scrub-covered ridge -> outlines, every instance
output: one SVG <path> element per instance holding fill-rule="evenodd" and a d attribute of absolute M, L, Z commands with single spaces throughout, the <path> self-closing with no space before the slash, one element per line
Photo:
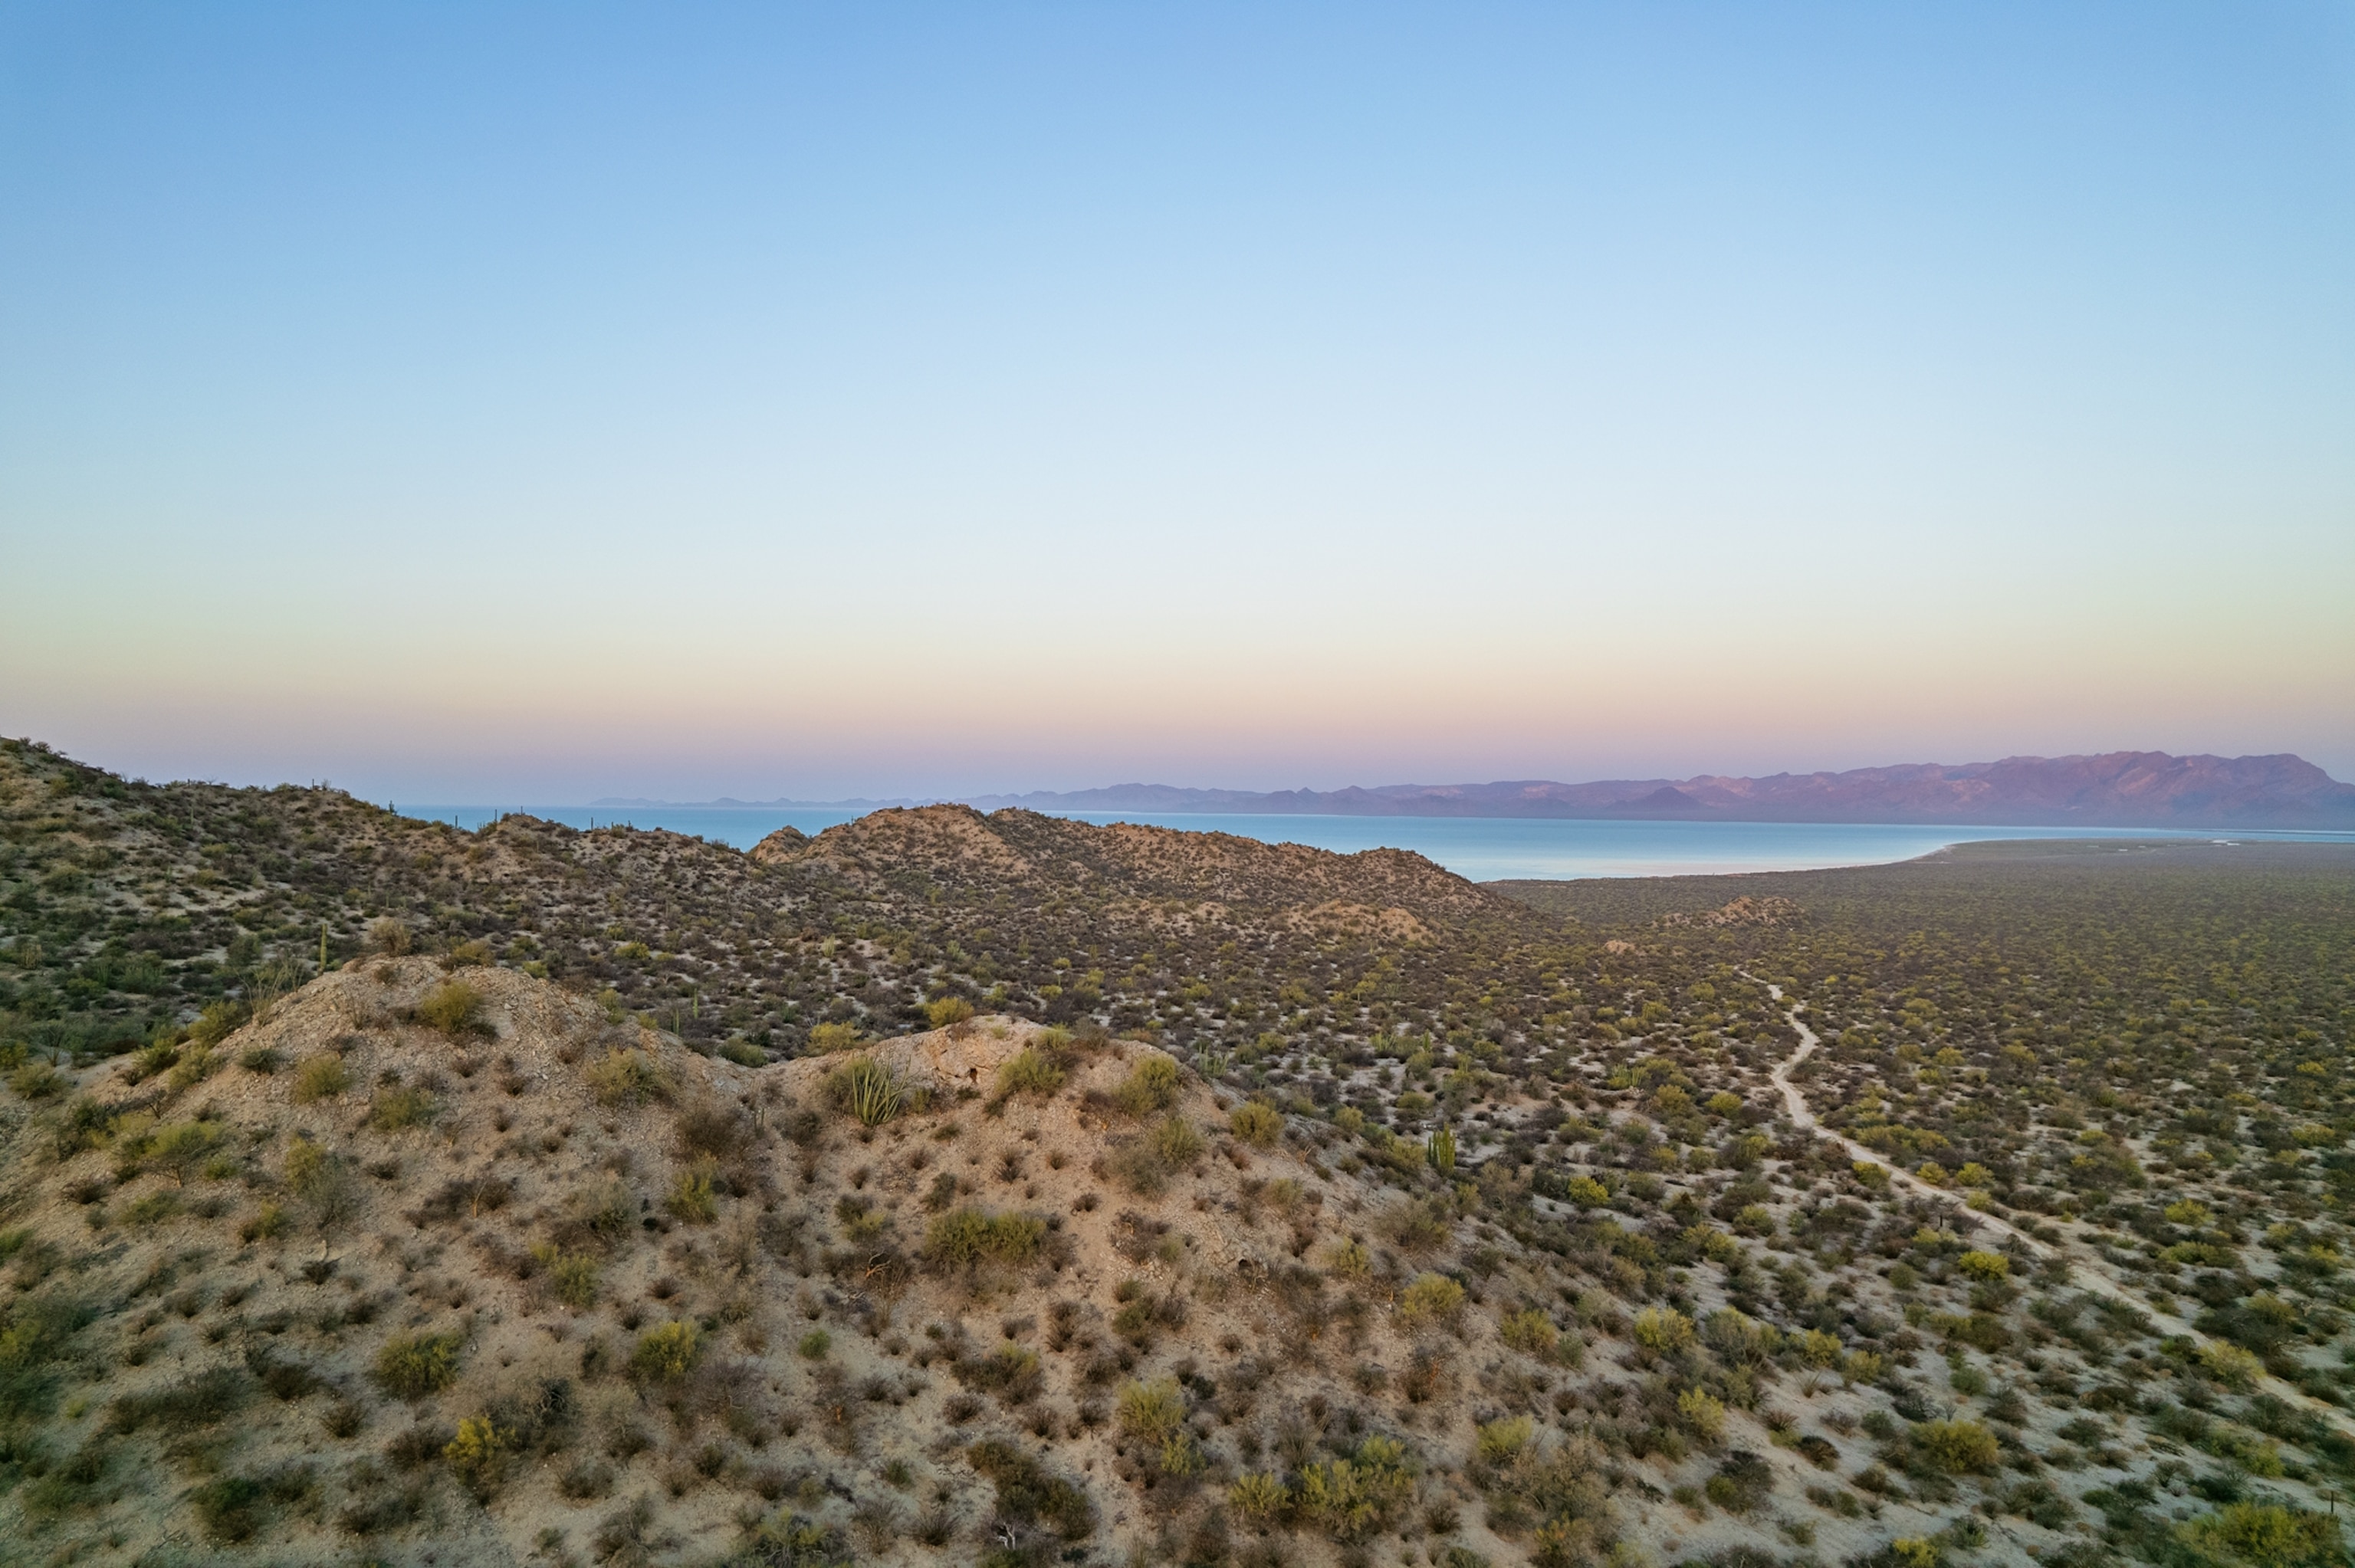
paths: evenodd
<path fill-rule="evenodd" d="M 2341 1560 L 2334 1501 L 2355 1460 L 2347 1415 L 2347 1035 L 2355 952 L 2355 857 L 2334 846 L 1979 846 L 1902 868 L 1763 877 L 1476 887 L 1422 861 L 948 808 L 890 813 L 743 853 L 688 838 L 510 819 L 474 834 L 398 818 L 331 790 L 136 784 L 15 742 L 0 751 L 0 1560 L 30 1562 L 1599 1563 L 2304 1563 Z"/>

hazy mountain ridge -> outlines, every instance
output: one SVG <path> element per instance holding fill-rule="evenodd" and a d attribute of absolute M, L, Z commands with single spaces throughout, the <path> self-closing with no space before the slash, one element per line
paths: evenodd
<path fill-rule="evenodd" d="M 1923 764 L 1751 778 L 1721 776 L 1572 783 L 1541 780 L 1261 792 L 1132 783 L 1079 791 L 972 798 L 975 807 L 1067 810 L 1629 819 L 2179 827 L 2355 827 L 2355 789 L 2295 755 L 2178 757 L 2158 751 L 2055 758 L 2015 757 L 1984 764 Z"/>

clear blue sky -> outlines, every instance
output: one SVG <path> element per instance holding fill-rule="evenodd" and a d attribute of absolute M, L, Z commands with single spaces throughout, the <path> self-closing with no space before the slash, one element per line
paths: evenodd
<path fill-rule="evenodd" d="M 149 777 L 331 778 L 378 797 L 559 800 L 1030 789 L 1136 779 L 1246 786 L 1761 770 L 2127 747 L 2299 752 L 2355 777 L 2355 7 L 2312 5 L 168 6 L 0 5 L 0 726 Z"/>

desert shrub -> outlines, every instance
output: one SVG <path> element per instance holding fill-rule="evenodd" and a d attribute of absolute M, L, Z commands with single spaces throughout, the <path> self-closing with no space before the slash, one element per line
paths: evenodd
<path fill-rule="evenodd" d="M 62 1094 L 69 1086 L 69 1080 L 50 1065 L 36 1062 L 18 1066 L 8 1077 L 9 1087 L 20 1097 L 28 1100 L 45 1099 Z"/>
<path fill-rule="evenodd" d="M 1507 1314 L 1500 1322 L 1500 1337 L 1508 1347 L 1540 1358 L 1551 1356 L 1559 1340 L 1559 1332 L 1552 1321 L 1541 1309 L 1529 1308 Z"/>
<path fill-rule="evenodd" d="M 1955 1260 L 1956 1265 L 1964 1273 L 1976 1279 L 1992 1283 L 2008 1277 L 2010 1262 L 2002 1254 L 1975 1249 L 1962 1253 Z"/>
<path fill-rule="evenodd" d="M 463 1338 L 454 1332 L 437 1334 L 400 1334 L 389 1339 L 379 1350 L 373 1367 L 373 1380 L 389 1396 L 414 1400 L 446 1388 L 456 1379 Z"/>
<path fill-rule="evenodd" d="M 797 1353 L 804 1359 L 815 1361 L 826 1360 L 831 1351 L 831 1335 L 824 1329 L 814 1329 L 803 1336 L 796 1345 Z"/>
<path fill-rule="evenodd" d="M 1150 1137 L 1153 1152 L 1166 1168 L 1173 1171 L 1183 1169 L 1199 1158 L 1207 1146 L 1200 1133 L 1182 1116 L 1171 1115 L 1156 1125 Z"/>
<path fill-rule="evenodd" d="M 1453 1233 L 1453 1220 L 1444 1200 L 1435 1199 L 1426 1202 L 1402 1201 L 1385 1212 L 1377 1224 L 1383 1234 L 1402 1249 L 1411 1252 L 1424 1252 L 1444 1244 Z"/>
<path fill-rule="evenodd" d="M 487 1414 L 462 1418 L 454 1436 L 443 1449 L 443 1457 L 459 1480 L 479 1497 L 491 1489 L 501 1477 L 513 1436 L 499 1429 Z"/>
<path fill-rule="evenodd" d="M 1677 1405 L 1678 1419 L 1685 1428 L 1704 1444 L 1714 1444 L 1722 1436 L 1727 1418 L 1725 1404 L 1705 1388 L 1692 1387 L 1678 1395 Z"/>
<path fill-rule="evenodd" d="M 1292 1492 L 1280 1476 L 1264 1472 L 1251 1472 L 1241 1477 L 1230 1486 L 1227 1496 L 1230 1507 L 1253 1523 L 1264 1525 L 1280 1518 L 1291 1505 Z"/>
<path fill-rule="evenodd" d="M 601 1244 L 610 1246 L 630 1232 L 637 1221 L 637 1206 L 627 1185 L 619 1179 L 611 1177 L 582 1193 L 575 1200 L 574 1210 L 578 1224 Z"/>
<path fill-rule="evenodd" d="M 1312 1463 L 1302 1467 L 1295 1499 L 1298 1515 L 1341 1542 L 1356 1542 L 1393 1523 L 1412 1499 L 1414 1483 L 1401 1446 L 1393 1440 L 1378 1436 L 1367 1438 L 1351 1456 Z"/>
<path fill-rule="evenodd" d="M 296 1070 L 292 1093 L 296 1104 L 308 1104 L 343 1095 L 349 1087 L 349 1075 L 342 1056 L 333 1052 L 316 1054 L 302 1062 Z"/>
<path fill-rule="evenodd" d="M 372 1099 L 369 1118 L 370 1125 L 382 1131 L 395 1131 L 428 1124 L 433 1119 L 437 1110 L 434 1097 L 422 1088 L 403 1086 L 380 1089 Z"/>
<path fill-rule="evenodd" d="M 2277 1503 L 2246 1501 L 2229 1504 L 2216 1512 L 2183 1522 L 2177 1530 L 2179 1540 L 2211 1557 L 2256 1568 L 2335 1568 L 2345 1561 L 2339 1529 L 2333 1516 Z"/>
<path fill-rule="evenodd" d="M 218 1121 L 197 1120 L 171 1125 L 158 1130 L 150 1140 L 145 1158 L 173 1177 L 176 1184 L 184 1186 L 188 1174 L 201 1165 L 220 1144 L 225 1131 Z"/>
<path fill-rule="evenodd" d="M 856 1048 L 862 1042 L 862 1035 L 855 1025 L 847 1022 L 826 1022 L 815 1025 L 808 1031 L 807 1044 L 811 1054 L 832 1054 Z"/>
<path fill-rule="evenodd" d="M 1079 1487 L 1052 1474 L 1036 1458 L 1009 1442 L 989 1439 L 974 1444 L 966 1452 L 968 1463 L 995 1487 L 998 1512 L 1018 1526 L 1043 1521 L 1066 1542 L 1082 1540 L 1093 1531 L 1093 1510 L 1085 1493 Z"/>
<path fill-rule="evenodd" d="M 1150 1382 L 1132 1382 L 1120 1392 L 1116 1410 L 1121 1430 L 1128 1437 L 1158 1448 L 1184 1430 L 1187 1412 L 1184 1397 L 1175 1377 L 1166 1377 Z"/>
<path fill-rule="evenodd" d="M 717 1218 L 718 1209 L 713 1170 L 706 1160 L 675 1174 L 665 1205 L 667 1212 L 677 1218 L 691 1224 L 709 1223 Z"/>
<path fill-rule="evenodd" d="M 416 1007 L 417 1021 L 455 1041 L 471 1034 L 490 1033 L 480 1018 L 485 999 L 480 991 L 466 981 L 454 980 L 443 983 L 426 995 Z"/>
<path fill-rule="evenodd" d="M 683 1377 L 695 1367 L 701 1355 L 700 1331 L 696 1322 L 686 1320 L 676 1320 L 655 1327 L 639 1336 L 629 1361 L 632 1373 L 643 1380 L 668 1382 Z"/>
<path fill-rule="evenodd" d="M 59 1377 L 73 1336 L 89 1321 L 90 1308 L 63 1298 L 45 1294 L 22 1298 L 0 1311 L 0 1425 L 46 1416 L 53 1407 Z"/>
<path fill-rule="evenodd" d="M 1346 1238 L 1329 1245 L 1323 1255 L 1325 1266 L 1334 1277 L 1353 1281 L 1364 1279 L 1371 1270 L 1371 1255 L 1361 1242 Z"/>
<path fill-rule="evenodd" d="M 250 1393 L 250 1382 L 241 1369 L 221 1364 L 162 1388 L 120 1397 L 111 1406 L 106 1429 L 119 1434 L 135 1433 L 152 1425 L 171 1432 L 184 1432 L 218 1423 L 241 1408 Z"/>
<path fill-rule="evenodd" d="M 1693 1337 L 1692 1320 L 1671 1307 L 1646 1307 L 1636 1314 L 1633 1324 L 1634 1336 L 1640 1346 L 1655 1354 L 1674 1355 L 1690 1347 Z"/>
<path fill-rule="evenodd" d="M 1750 1450 L 1735 1450 L 1722 1463 L 1706 1483 L 1705 1493 L 1712 1503 L 1732 1514 L 1747 1514 L 1765 1503 L 1773 1489 L 1774 1473 L 1767 1461 Z"/>
<path fill-rule="evenodd" d="M 531 1255 L 547 1274 L 549 1293 L 565 1306 L 578 1311 L 592 1307 L 598 1294 L 601 1268 L 598 1259 L 588 1253 L 567 1252 L 549 1243 L 541 1243 L 531 1248 Z"/>
<path fill-rule="evenodd" d="M 248 1540 L 260 1526 L 265 1490 L 261 1481 L 250 1476 L 220 1476 L 194 1489 L 188 1497 L 206 1535 L 217 1543 L 234 1544 Z"/>
<path fill-rule="evenodd" d="M 250 1010 L 241 1001 L 225 999 L 207 1005 L 188 1030 L 189 1038 L 197 1044 L 207 1046 L 216 1045 L 243 1023 L 250 1014 Z M 172 1064 L 167 1061 L 151 1069 L 159 1072 Z"/>
<path fill-rule="evenodd" d="M 273 1238 L 284 1232 L 289 1222 L 282 1205 L 265 1201 L 256 1211 L 240 1224 L 239 1233 L 241 1240 L 248 1243 Z"/>
<path fill-rule="evenodd" d="M 705 1160 L 724 1165 L 741 1159 L 752 1144 L 752 1130 L 748 1118 L 737 1107 L 715 1100 L 708 1100 L 682 1110 L 674 1127 L 678 1156 L 688 1160 Z"/>
<path fill-rule="evenodd" d="M 1043 1380 L 1043 1370 L 1039 1352 L 1009 1340 L 999 1344 L 987 1356 L 961 1358 L 953 1365 L 953 1372 L 964 1385 L 993 1393 L 1008 1405 L 1018 1405 L 1035 1396 Z"/>
<path fill-rule="evenodd" d="M 907 1098 L 907 1091 L 895 1074 L 871 1057 L 861 1055 L 841 1064 L 826 1075 L 823 1087 L 831 1103 L 867 1127 L 879 1127 L 900 1114 Z"/>
<path fill-rule="evenodd" d="M 723 1058 L 738 1065 L 755 1068 L 767 1065 L 768 1054 L 759 1046 L 741 1038 L 732 1038 L 719 1045 L 718 1053 Z"/>
<path fill-rule="evenodd" d="M 1507 1465 L 1518 1457 L 1529 1444 L 1534 1428 L 1530 1418 L 1525 1415 L 1503 1419 L 1480 1425 L 1476 1432 L 1475 1458 L 1477 1463 L 1492 1467 Z"/>
<path fill-rule="evenodd" d="M 583 1077 L 598 1104 L 613 1108 L 639 1106 L 653 1100 L 668 1100 L 673 1091 L 672 1083 L 650 1056 L 639 1049 L 616 1047 L 609 1050 L 605 1057 L 583 1068 Z"/>
<path fill-rule="evenodd" d="M 926 1005 L 925 1013 L 933 1029 L 946 1029 L 968 1022 L 975 1013 L 971 1002 L 964 998 L 951 996 L 936 1000 Z"/>
<path fill-rule="evenodd" d="M 1724 1307 L 1710 1314 L 1701 1326 L 1701 1337 L 1712 1351 L 1731 1366 L 1762 1366 L 1774 1356 L 1781 1342 L 1781 1334 L 1770 1325 L 1761 1323 L 1737 1309 Z"/>
<path fill-rule="evenodd" d="M 854 1568 L 858 1562 L 841 1529 L 795 1513 L 759 1520 L 748 1528 L 735 1550 L 720 1563 L 719 1568 Z M 863 1504 L 854 1516 L 871 1550 L 876 1550 L 880 1521 L 878 1507 Z M 879 1505 L 881 1513 L 892 1513 L 888 1503 Z"/>
<path fill-rule="evenodd" d="M 1590 1176 L 1577 1175 L 1570 1178 L 1564 1184 L 1564 1195 L 1571 1202 L 1583 1210 L 1604 1206 L 1610 1202 L 1610 1192 L 1602 1182 Z"/>
<path fill-rule="evenodd" d="M 1935 1467 L 1949 1474 L 1984 1473 L 1994 1468 L 1999 1457 L 1999 1446 L 1992 1433 L 1974 1420 L 1933 1420 L 1917 1424 L 1912 1428 L 1911 1438 L 1915 1448 Z"/>
<path fill-rule="evenodd" d="M 181 1058 L 172 1068 L 167 1077 L 168 1086 L 176 1092 L 185 1090 L 207 1079 L 218 1070 L 222 1064 L 214 1054 L 209 1044 L 195 1044 L 183 1053 Z"/>
<path fill-rule="evenodd" d="M 1134 1067 L 1114 1095 L 1116 1104 L 1129 1115 L 1140 1118 L 1164 1110 L 1175 1104 L 1181 1091 L 1181 1075 L 1175 1061 L 1157 1053 L 1145 1057 Z"/>
<path fill-rule="evenodd" d="M 1439 1273 L 1426 1272 L 1417 1277 L 1399 1298 L 1398 1314 L 1402 1322 L 1411 1328 L 1429 1327 L 1453 1320 L 1464 1304 L 1465 1288 L 1455 1280 Z"/>
<path fill-rule="evenodd" d="M 273 1048 L 256 1046 L 241 1052 L 238 1059 L 240 1067 L 247 1071 L 261 1075 L 272 1075 L 281 1069 L 284 1063 L 283 1054 Z"/>
<path fill-rule="evenodd" d="M 2202 1371 L 2229 1388 L 2240 1390 L 2252 1386 L 2264 1371 L 2263 1362 L 2251 1351 L 2220 1340 L 2211 1340 L 2200 1346 L 2198 1359 Z"/>
<path fill-rule="evenodd" d="M 1283 1116 L 1272 1107 L 1258 1101 L 1246 1101 L 1236 1107 L 1230 1117 L 1230 1131 L 1239 1139 L 1255 1147 L 1271 1147 L 1282 1137 L 1284 1123 Z"/>
<path fill-rule="evenodd" d="M 1061 1087 L 1067 1077 L 1063 1068 L 1034 1045 L 1026 1045 L 1023 1050 L 1002 1065 L 996 1075 L 996 1087 L 1001 1097 L 1027 1093 L 1043 1097 L 1050 1096 Z"/>
<path fill-rule="evenodd" d="M 407 925 L 396 917 L 386 916 L 372 921 L 368 928 L 367 938 L 369 949 L 389 957 L 398 957 L 408 952 L 410 945 L 410 933 Z"/>
<path fill-rule="evenodd" d="M 928 1229 L 924 1250 L 928 1258 L 943 1266 L 962 1266 L 986 1262 L 1015 1266 L 1028 1260 L 1043 1243 L 1048 1231 L 1044 1218 L 1034 1214 L 1013 1213 L 994 1215 L 968 1206 L 936 1217 Z"/>

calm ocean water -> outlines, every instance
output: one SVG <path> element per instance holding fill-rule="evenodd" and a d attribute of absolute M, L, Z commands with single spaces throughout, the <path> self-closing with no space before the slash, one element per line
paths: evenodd
<path fill-rule="evenodd" d="M 1957 842 L 2050 838 L 2289 838 L 2348 842 L 2355 834 L 2169 832 L 2153 830 L 1497 819 L 1193 813 L 1070 813 L 1090 822 L 1126 821 L 1293 842 L 1343 853 L 1389 846 L 1416 852 L 1471 880 L 1668 875 L 1808 869 L 1910 860 Z M 609 810 L 560 807 L 511 807 L 578 828 L 622 822 L 643 829 L 662 828 L 747 848 L 781 825 L 814 834 L 861 813 L 817 809 L 657 807 Z M 496 817 L 501 808 L 424 805 L 404 809 L 403 815 L 452 821 L 470 830 Z"/>

